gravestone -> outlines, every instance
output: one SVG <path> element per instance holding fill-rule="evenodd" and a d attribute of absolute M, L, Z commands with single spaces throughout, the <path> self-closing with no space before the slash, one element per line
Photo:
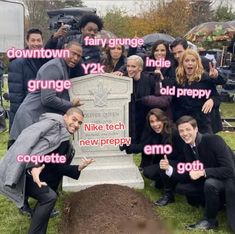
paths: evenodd
<path fill-rule="evenodd" d="M 94 158 L 95 162 L 83 170 L 78 181 L 67 177 L 64 177 L 63 184 L 63 189 L 67 191 L 77 191 L 99 184 L 114 184 L 125 185 L 130 187 L 143 189 L 144 185 L 143 179 L 137 167 L 133 161 L 133 156 L 119 150 L 119 145 L 132 142 L 129 136 L 129 104 L 132 91 L 132 79 L 125 77 L 118 77 L 111 74 L 105 73 L 103 74 L 92 74 L 72 79 L 72 86 L 69 91 L 71 100 L 76 97 L 80 97 L 81 103 L 85 103 L 80 107 L 84 113 L 84 121 L 78 133 L 74 134 L 73 144 L 76 150 L 76 154 L 72 164 L 79 164 L 82 157 Z"/>

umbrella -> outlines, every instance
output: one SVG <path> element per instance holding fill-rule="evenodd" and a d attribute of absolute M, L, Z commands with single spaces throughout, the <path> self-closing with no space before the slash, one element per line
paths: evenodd
<path fill-rule="evenodd" d="M 231 40 L 231 39 L 235 33 L 235 26 L 228 22 L 206 22 L 194 27 L 194 28 L 189 31 L 185 36 L 186 39 L 192 42 L 202 42 L 206 41 L 210 42 L 217 41 L 226 41 Z"/>
<path fill-rule="evenodd" d="M 143 37 L 144 41 L 144 44 L 147 46 L 151 46 L 158 40 L 163 40 L 170 43 L 174 41 L 175 39 L 175 38 L 167 34 L 159 33 L 155 33 L 153 34 L 149 34 Z"/>

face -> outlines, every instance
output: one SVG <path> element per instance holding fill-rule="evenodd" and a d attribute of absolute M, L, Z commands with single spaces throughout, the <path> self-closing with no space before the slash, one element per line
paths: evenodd
<path fill-rule="evenodd" d="M 195 143 L 196 138 L 198 130 L 198 128 L 193 128 L 193 126 L 189 123 L 183 123 L 178 126 L 178 130 L 181 137 L 184 141 L 187 144 L 194 145 Z"/>
<path fill-rule="evenodd" d="M 164 44 L 159 44 L 156 48 L 154 52 L 154 58 L 156 59 L 165 58 L 166 56 L 166 48 Z"/>
<path fill-rule="evenodd" d="M 136 59 L 135 61 L 134 59 L 132 60 L 128 60 L 127 63 L 127 68 L 128 76 L 134 79 L 139 79 L 141 71 L 142 71 L 142 69 L 138 63 Z"/>
<path fill-rule="evenodd" d="M 183 65 L 186 75 L 187 76 L 191 76 L 193 75 L 195 71 L 197 66 L 197 62 L 195 57 L 192 55 L 186 55 L 186 56 L 183 61 Z"/>
<path fill-rule="evenodd" d="M 154 115 L 150 115 L 149 119 L 149 123 L 152 129 L 157 133 L 161 133 L 164 127 L 164 123 L 162 121 L 158 120 L 156 116 Z"/>
<path fill-rule="evenodd" d="M 66 56 L 64 59 L 66 63 L 70 68 L 74 68 L 77 65 L 81 58 L 82 54 L 82 48 L 80 46 L 74 45 L 72 45 L 68 48 L 67 48 L 70 52 L 70 56 L 67 58 Z"/>
<path fill-rule="evenodd" d="M 30 33 L 28 40 L 26 40 L 27 47 L 30 49 L 41 49 L 43 46 L 43 40 L 41 35 L 36 33 L 32 33 L 31 35 Z"/>
<path fill-rule="evenodd" d="M 81 31 L 83 35 L 84 38 L 88 36 L 89 38 L 93 38 L 97 35 L 98 31 L 98 27 L 95 23 L 91 22 L 88 22 L 85 26 L 85 27 L 81 29 Z"/>
<path fill-rule="evenodd" d="M 110 48 L 110 55 L 112 59 L 117 60 L 121 57 L 122 53 L 122 47 L 123 46 L 119 45 L 114 46 L 116 47 Z"/>
<path fill-rule="evenodd" d="M 176 61 L 179 63 L 180 59 L 181 58 L 183 53 L 185 50 L 183 46 L 181 45 L 177 45 L 177 46 L 172 48 L 172 52 Z"/>
<path fill-rule="evenodd" d="M 65 113 L 64 118 L 64 119 L 66 127 L 67 130 L 72 134 L 76 132 L 80 127 L 83 121 L 83 116 L 75 112 L 74 113 L 70 115 L 66 115 Z"/>

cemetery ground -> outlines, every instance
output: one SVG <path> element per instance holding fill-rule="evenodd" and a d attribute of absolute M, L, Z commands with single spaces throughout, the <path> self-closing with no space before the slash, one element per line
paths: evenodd
<path fill-rule="evenodd" d="M 169 233 L 179 234 L 190 233 L 194 234 L 199 232 L 193 231 L 187 232 L 185 228 L 186 224 L 197 222 L 203 215 L 203 209 L 194 208 L 187 204 L 186 199 L 182 196 L 176 195 L 176 202 L 164 207 L 153 207 L 157 215 L 171 232 Z M 27 233 L 30 221 L 28 217 L 21 215 L 15 205 L 10 201 L 1 195 L 0 196 L 0 234 L 23 234 Z M 157 190 L 151 186 L 151 181 L 146 179 L 145 180 L 145 188 L 137 192 L 144 195 L 150 201 L 155 201 L 161 197 L 163 190 Z M 218 216 L 219 224 L 219 228 L 215 231 L 203 232 L 208 233 L 227 234 L 232 233 L 229 229 L 226 216 L 225 211 L 220 211 Z M 48 234 L 59 234 L 61 230 L 61 224 L 64 224 L 63 215 L 49 220 Z M 56 205 L 56 209 L 60 210 L 61 214 L 65 212 L 66 214 L 66 202 L 72 194 L 61 192 Z M 223 117 L 235 117 L 235 103 L 223 103 L 221 106 Z M 221 132 L 219 133 L 231 148 L 235 152 L 235 132 Z M 0 133 L 0 158 L 2 158 L 7 149 L 8 132 Z M 134 155 L 135 164 L 139 165 L 140 155 Z M 94 191 L 92 198 L 97 200 L 101 199 L 100 195 L 96 196 Z M 33 198 L 30 202 L 32 207 L 35 203 Z M 95 232 L 89 232 L 87 233 L 95 234 Z M 112 224 L 112 219 L 108 221 Z M 88 211 L 90 208 L 88 205 L 87 207 Z M 90 223 L 88 219 L 86 223 Z M 152 206 L 150 204 L 150 211 Z M 78 208 L 79 204 L 77 204 Z"/>

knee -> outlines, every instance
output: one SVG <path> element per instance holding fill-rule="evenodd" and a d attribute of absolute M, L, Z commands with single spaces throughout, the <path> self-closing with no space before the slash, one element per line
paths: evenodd
<path fill-rule="evenodd" d="M 49 192 L 44 195 L 44 199 L 43 199 L 45 203 L 55 203 L 57 199 L 58 195 L 57 194 L 54 190 L 50 189 L 49 188 Z"/>
<path fill-rule="evenodd" d="M 204 193 L 212 192 L 214 193 L 219 192 L 218 185 L 217 187 L 216 179 L 210 178 L 208 180 L 207 178 L 204 184 Z"/>

